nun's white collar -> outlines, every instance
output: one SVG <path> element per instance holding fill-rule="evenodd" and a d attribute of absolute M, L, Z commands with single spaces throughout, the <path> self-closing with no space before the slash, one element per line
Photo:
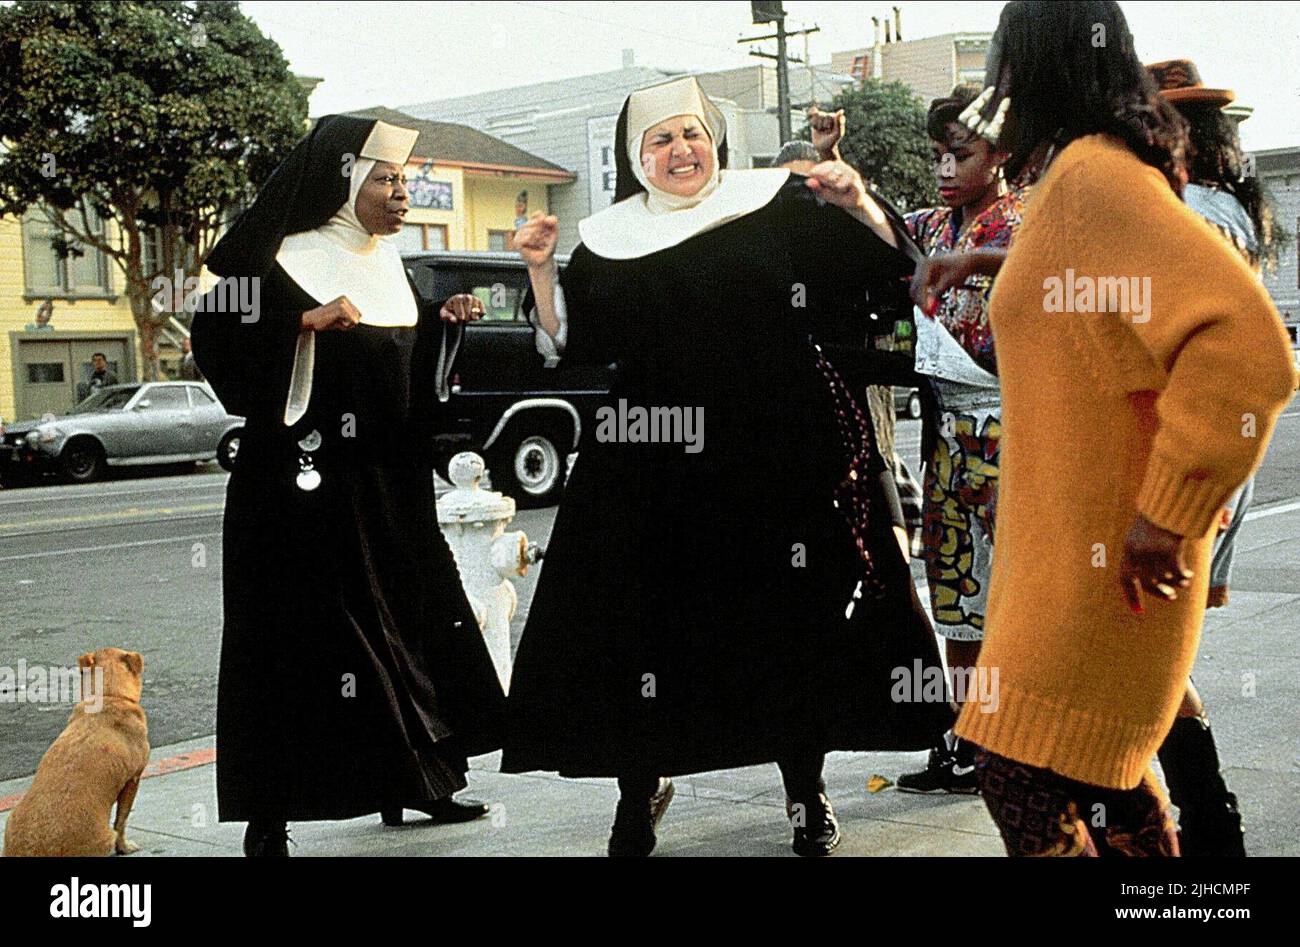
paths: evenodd
<path fill-rule="evenodd" d="M 751 213 L 767 205 L 788 179 L 790 172 L 785 169 L 721 171 L 721 182 L 709 196 L 694 206 L 656 213 L 647 204 L 647 194 L 639 193 L 579 222 L 579 231 L 583 244 L 595 255 L 611 259 L 631 259 L 643 257 L 675 246 L 691 238 Z"/>

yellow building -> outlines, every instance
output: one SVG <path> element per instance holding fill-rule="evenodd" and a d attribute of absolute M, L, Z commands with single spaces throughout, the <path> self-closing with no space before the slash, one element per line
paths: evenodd
<path fill-rule="evenodd" d="M 90 377 L 92 354 L 103 352 L 114 375 L 122 382 L 139 381 L 142 362 L 138 336 L 125 290 L 125 276 L 111 259 L 93 249 L 61 261 L 49 242 L 56 233 L 38 210 L 23 218 L 0 218 L 0 419 L 14 420 L 67 411 L 79 400 Z M 506 250 L 517 222 L 535 211 L 549 211 L 548 186 L 572 184 L 576 175 L 503 141 L 463 125 L 421 120 L 387 108 L 350 113 L 417 128 L 420 134 L 407 171 L 412 206 L 402 233 L 394 238 L 403 250 L 442 249 L 479 251 Z M 158 346 L 164 374 L 175 374 L 183 329 L 168 326 L 159 333 Z M 37 314 L 49 300 L 53 317 Z"/>
<path fill-rule="evenodd" d="M 140 360 L 138 336 L 126 294 L 124 274 L 103 254 L 87 247 L 81 255 L 60 259 L 49 242 L 56 233 L 40 211 L 30 212 L 23 218 L 0 217 L 0 418 L 7 420 L 38 417 L 47 412 L 61 413 L 72 406 L 90 378 L 92 354 L 103 352 L 111 370 L 122 382 L 138 379 Z"/>
<path fill-rule="evenodd" d="M 505 251 L 518 221 L 538 211 L 549 212 L 549 186 L 571 184 L 577 176 L 554 164 L 492 136 L 460 124 L 422 120 L 391 109 L 379 107 L 348 113 L 420 130 L 406 173 L 412 205 L 402 234 L 396 238 L 403 250 L 440 249 L 479 251 Z"/>

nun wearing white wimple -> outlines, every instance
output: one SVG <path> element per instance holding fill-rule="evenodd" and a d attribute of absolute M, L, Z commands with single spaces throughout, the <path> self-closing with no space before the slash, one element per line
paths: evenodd
<path fill-rule="evenodd" d="M 482 303 L 467 294 L 429 305 L 418 296 L 395 247 L 383 238 L 400 230 L 408 203 L 403 170 L 417 139 L 417 131 L 355 116 L 325 116 L 289 155 L 208 258 L 207 268 L 227 281 L 258 289 L 254 313 L 229 311 L 230 293 L 209 292 L 193 322 L 193 352 L 225 408 L 246 418 L 227 495 L 223 533 L 224 620 L 217 702 L 217 799 L 221 821 L 247 821 L 246 855 L 286 855 L 288 822 L 345 819 L 380 811 L 386 824 L 401 824 L 404 808 L 423 811 L 437 821 L 463 821 L 485 815 L 485 806 L 458 804 L 451 795 L 466 785 L 467 758 L 501 746 L 505 698 L 434 513 L 432 438 L 461 324 L 482 314 Z"/>
<path fill-rule="evenodd" d="M 853 394 L 875 378 L 867 350 L 872 326 L 891 327 L 894 315 L 909 312 L 907 234 L 896 212 L 870 197 L 855 170 L 838 161 L 819 164 L 806 179 L 781 170 L 727 170 L 726 121 L 692 77 L 634 92 L 625 104 L 615 134 L 617 189 L 614 205 L 580 222 L 581 241 L 562 275 L 554 262 L 558 220 L 536 216 L 517 232 L 516 245 L 529 267 L 539 352 L 558 370 L 614 363 L 617 367 L 608 406 L 586 427 L 513 668 L 504 771 L 553 770 L 570 777 L 618 777 L 621 795 L 609 844 L 610 855 L 646 855 L 672 794 L 670 776 L 774 762 L 780 765 L 798 855 L 827 855 L 840 843 L 840 833 L 820 774 L 826 751 L 923 749 L 952 721 L 946 703 L 891 700 L 897 667 L 942 674 L 938 653 L 892 527 L 903 522 L 893 483 Z"/>

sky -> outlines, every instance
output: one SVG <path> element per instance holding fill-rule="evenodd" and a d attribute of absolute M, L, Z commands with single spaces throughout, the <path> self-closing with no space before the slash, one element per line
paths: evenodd
<path fill-rule="evenodd" d="M 437 99 L 618 69 L 625 49 L 632 49 L 638 65 L 695 71 L 756 64 L 736 39 L 770 31 L 750 24 L 750 3 L 737 0 L 710 2 L 512 2 L 505 0 L 470 2 L 283 2 L 255 0 L 240 5 L 265 33 L 280 44 L 295 73 L 323 78 L 309 103 L 313 116 L 381 104 L 395 108 Z M 1207 86 L 1233 88 L 1239 102 L 1255 109 L 1241 128 L 1244 147 L 1251 150 L 1300 145 L 1300 4 L 1288 2 L 1130 2 L 1121 2 L 1144 63 L 1173 58 L 1192 58 Z M 1002 2 L 886 0 L 875 2 L 786 2 L 787 27 L 820 26 L 808 41 L 813 63 L 828 63 L 832 52 L 871 44 L 871 16 L 889 16 L 894 3 L 902 10 L 904 40 L 958 31 L 993 31 Z M 803 40 L 796 39 L 789 52 L 802 56 Z"/>

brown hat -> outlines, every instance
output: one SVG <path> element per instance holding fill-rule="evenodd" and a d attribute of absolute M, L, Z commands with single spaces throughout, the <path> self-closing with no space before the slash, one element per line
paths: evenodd
<path fill-rule="evenodd" d="M 1161 93 L 1171 104 L 1202 103 L 1225 106 L 1235 100 L 1235 94 L 1232 90 L 1206 88 L 1202 84 L 1197 68 L 1192 61 L 1180 59 L 1151 64 L 1146 67 Z"/>

